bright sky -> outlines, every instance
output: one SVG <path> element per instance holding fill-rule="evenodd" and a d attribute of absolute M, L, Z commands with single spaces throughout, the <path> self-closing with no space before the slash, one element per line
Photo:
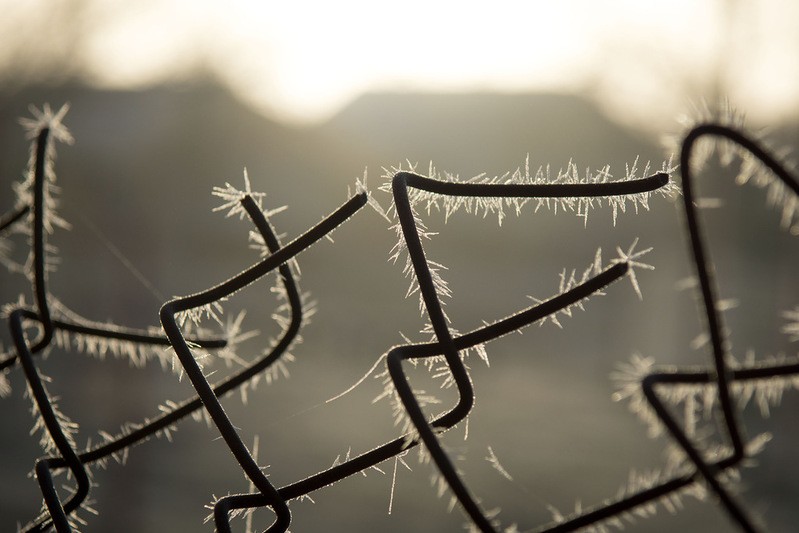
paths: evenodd
<path fill-rule="evenodd" d="M 644 125 L 670 118 L 701 96 L 712 97 L 719 81 L 734 105 L 767 122 L 790 113 L 799 115 L 799 3 L 793 0 L 725 1 L 719 0 L 511 1 L 499 0 L 468 8 L 465 2 L 421 0 L 390 2 L 339 0 L 335 2 L 230 0 L 225 2 L 198 0 L 99 0 L 80 2 L 73 0 L 0 0 L 0 33 L 8 42 L 21 43 L 0 54 L 0 72 L 23 53 L 46 57 L 27 62 L 57 71 L 67 60 L 71 70 L 66 74 L 102 87 L 137 88 L 206 72 L 231 88 L 235 94 L 268 116 L 298 123 L 324 120 L 358 95 L 369 90 L 472 91 L 562 91 L 586 93 L 611 112 L 622 112 L 626 121 Z"/>

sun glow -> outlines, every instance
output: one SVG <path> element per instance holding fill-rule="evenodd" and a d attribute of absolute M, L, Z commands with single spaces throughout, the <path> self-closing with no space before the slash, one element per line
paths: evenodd
<path fill-rule="evenodd" d="M 257 4 L 241 4 L 246 16 L 235 10 L 228 12 L 226 22 L 231 31 L 216 31 L 215 40 L 226 40 L 232 37 L 245 49 L 259 40 L 268 44 L 268 53 L 263 45 L 240 55 L 236 53 L 215 56 L 214 65 L 242 96 L 258 106 L 298 119 L 327 116 L 358 94 L 370 89 L 391 90 L 525 90 L 531 87 L 561 87 L 574 82 L 576 72 L 585 71 L 593 56 L 589 34 L 574 26 L 572 37 L 562 30 L 578 18 L 579 7 L 573 4 L 500 2 L 489 9 L 468 7 L 458 2 L 404 2 L 400 8 L 391 4 L 352 1 L 318 4 L 305 2 L 281 3 L 276 9 Z"/>
<path fill-rule="evenodd" d="M 20 68 L 27 69 L 49 54 L 51 71 L 69 70 L 68 74 L 102 87 L 136 88 L 203 75 L 218 79 L 240 97 L 265 114 L 293 122 L 319 122 L 365 91 L 577 91 L 591 96 L 608 110 L 657 121 L 685 107 L 685 102 L 720 90 L 751 113 L 778 116 L 799 110 L 799 32 L 793 31 L 799 12 L 799 5 L 785 0 L 773 0 L 733 6 L 720 0 L 658 2 L 618 0 L 610 5 L 587 0 L 515 2 L 504 0 L 478 6 L 451 1 L 429 2 L 409 0 L 401 4 L 348 0 L 332 3 L 304 0 L 293 2 L 154 0 L 134 3 L 110 0 L 64 3 L 58 13 L 39 2 L 9 5 L 0 30 L 14 46 L 0 52 L 0 69 L 14 62 L 15 50 L 32 55 Z M 29 36 L 35 34 L 54 35 L 52 50 Z"/>

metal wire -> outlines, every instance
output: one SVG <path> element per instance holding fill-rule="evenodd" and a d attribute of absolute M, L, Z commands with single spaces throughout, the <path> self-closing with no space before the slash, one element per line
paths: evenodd
<path fill-rule="evenodd" d="M 394 207 L 435 341 L 394 346 L 384 355 L 392 385 L 414 427 L 412 431 L 299 481 L 276 487 L 261 470 L 218 399 L 241 387 L 279 360 L 299 334 L 303 322 L 301 294 L 288 263 L 360 211 L 369 201 L 368 192 L 359 192 L 313 227 L 283 246 L 253 196 L 244 193 L 239 201 L 271 254 L 242 272 L 204 291 L 165 302 L 159 314 L 165 337 L 145 331 L 53 316 L 46 278 L 46 170 L 50 128 L 42 127 L 34 140 L 33 195 L 30 205 L 24 205 L 0 217 L 0 233 L 29 220 L 31 225 L 33 307 L 18 305 L 7 314 L 14 350 L 0 355 L 0 372 L 19 363 L 54 452 L 35 463 L 35 474 L 45 502 L 45 512 L 26 525 L 22 531 L 73 531 L 70 518 L 90 493 L 91 483 L 87 466 L 128 449 L 203 408 L 257 493 L 228 495 L 215 502 L 213 515 L 217 532 L 231 532 L 229 517 L 238 510 L 269 507 L 276 517 L 266 532 L 286 532 L 292 521 L 288 503 L 406 452 L 421 443 L 472 524 L 482 532 L 494 532 L 500 526 L 480 507 L 439 440 L 439 435 L 467 418 L 474 403 L 472 380 L 460 352 L 488 342 L 557 313 L 598 292 L 631 272 L 632 262 L 621 259 L 559 295 L 465 334 L 454 334 L 447 319 L 421 239 L 408 189 L 457 198 L 584 198 L 632 195 L 655 190 L 670 182 L 666 173 L 621 182 L 566 184 L 501 184 L 444 182 L 409 172 L 396 172 L 391 185 Z M 695 127 L 684 136 L 680 156 L 686 236 L 697 275 L 714 365 L 706 369 L 654 369 L 641 380 L 641 391 L 655 414 L 687 456 L 695 470 L 636 491 L 569 518 L 539 527 L 538 531 L 561 532 L 596 526 L 701 481 L 713 491 L 732 522 L 744 531 L 758 531 L 756 521 L 731 492 L 724 474 L 747 458 L 742 427 L 730 388 L 733 383 L 794 375 L 799 372 L 799 363 L 753 365 L 731 368 L 707 248 L 695 204 L 691 155 L 699 138 L 721 138 L 745 150 L 778 178 L 795 198 L 799 193 L 799 182 L 763 146 L 735 128 L 709 122 Z M 47 349 L 58 330 L 139 344 L 171 346 L 197 394 L 156 418 L 97 447 L 78 452 L 38 372 L 34 357 Z M 177 319 L 178 314 L 211 305 L 252 284 L 277 269 L 290 309 L 290 323 L 272 349 L 233 375 L 213 385 L 208 382 L 193 353 L 196 348 L 224 349 L 227 339 L 185 336 Z M 672 386 L 715 385 L 731 453 L 725 457 L 709 460 L 667 408 L 658 391 Z M 459 395 L 456 404 L 430 421 L 403 368 L 404 361 L 443 357 Z M 51 472 L 68 469 L 76 485 L 65 502 L 57 492 Z M 38 325 L 38 337 L 29 339 L 25 329 L 32 324 Z"/>

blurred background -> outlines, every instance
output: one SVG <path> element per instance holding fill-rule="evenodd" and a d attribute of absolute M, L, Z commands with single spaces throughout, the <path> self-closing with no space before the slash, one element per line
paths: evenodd
<path fill-rule="evenodd" d="M 766 127 L 773 146 L 793 151 L 799 141 L 799 5 L 787 0 L 735 1 L 496 2 L 478 9 L 454 2 L 403 2 L 401 6 L 355 1 L 330 3 L 72 0 L 15 2 L 0 0 L 0 213 L 15 205 L 11 184 L 20 179 L 28 159 L 28 143 L 18 122 L 32 105 L 72 106 L 64 121 L 77 142 L 58 146 L 57 171 L 62 215 L 74 227 L 51 236 L 62 260 L 50 278 L 51 293 L 83 317 L 138 327 L 158 324 L 158 308 L 168 297 L 202 291 L 259 260 L 247 243 L 248 224 L 210 212 L 220 202 L 209 194 L 215 185 L 243 186 L 243 168 L 269 208 L 287 205 L 272 221 L 287 243 L 344 202 L 365 171 L 373 191 L 387 168 L 416 164 L 467 177 L 541 165 L 597 170 L 607 165 L 618 179 L 636 159 L 657 168 L 672 155 L 661 140 L 681 131 L 680 118 L 727 98 L 754 130 Z M 607 262 L 638 237 L 656 271 L 640 271 L 641 302 L 627 281 L 615 284 L 562 325 L 538 325 L 487 346 L 491 365 L 470 361 L 478 400 L 465 439 L 462 426 L 443 437 L 486 509 L 500 508 L 502 525 L 533 529 L 550 521 L 552 507 L 565 514 L 615 496 L 631 472 L 662 469 L 667 439 L 653 440 L 625 405 L 613 402 L 610 374 L 636 352 L 664 364 L 705 364 L 707 353 L 690 347 L 702 328 L 693 293 L 678 287 L 691 273 L 679 203 L 653 196 L 649 211 L 621 213 L 614 227 L 610 209 L 592 211 L 587 226 L 574 214 L 527 211 L 502 223 L 461 212 L 445 225 L 439 212 L 424 217 L 429 228 L 439 233 L 426 249 L 431 259 L 443 263 L 454 295 L 446 305 L 455 328 L 465 332 L 556 293 L 562 269 L 583 271 L 600 246 Z M 284 486 L 397 436 L 388 403 L 371 401 L 382 392 L 381 379 L 370 379 L 341 400 L 324 403 L 357 381 L 387 349 L 407 338 L 426 341 L 415 297 L 405 299 L 408 282 L 388 258 L 396 238 L 384 219 L 367 209 L 300 257 L 301 285 L 319 305 L 289 365 L 291 377 L 257 388 L 245 406 L 235 394 L 224 403 L 247 443 L 259 435 L 259 456 L 275 485 Z M 796 349 L 781 332 L 785 313 L 799 304 L 794 272 L 798 246 L 760 189 L 732 185 L 735 172 L 711 166 L 699 178 L 702 196 L 721 199 L 721 208 L 703 211 L 723 297 L 739 301 L 725 316 L 735 357 L 794 356 Z M 128 463 L 95 472 L 97 512 L 83 531 L 213 531 L 203 520 L 213 497 L 247 490 L 247 482 L 213 429 L 189 420 L 180 424 L 172 442 L 155 439 L 131 450 Z M 293 502 L 294 530 L 461 531 L 464 519 L 430 488 L 431 466 L 418 464 L 414 453 L 398 469 L 391 508 L 394 462 L 313 494 L 313 501 Z M 191 396 L 191 386 L 171 373 L 54 349 L 41 367 L 64 412 L 81 425 L 80 442 L 158 414 L 158 404 Z M 797 520 L 796 426 L 791 414 L 799 402 L 793 392 L 765 420 L 755 408 L 746 410 L 749 434 L 774 433 L 755 468 L 743 471 L 742 498 L 773 531 L 793 531 Z M 35 515 L 42 497 L 30 474 L 39 452 L 21 370 L 8 373 L 12 393 L 0 401 L 0 530 L 9 532 Z M 277 329 L 269 317 L 276 303 L 265 280 L 234 296 L 225 307 L 230 317 L 247 308 L 245 328 L 261 332 L 241 352 L 250 360 Z M 633 523 L 633 531 L 734 531 L 716 504 L 687 499 L 683 511 Z M 5 273 L 0 288 L 3 304 L 31 293 L 21 276 Z M 504 477 L 486 461 L 490 448 L 514 480 Z M 25 257 L 27 243 L 18 238 L 14 255 Z M 449 392 L 437 392 L 445 407 L 455 400 Z M 419 375 L 415 387 L 437 387 Z M 255 522 L 263 530 L 270 522 L 266 513 Z M 374 193 L 386 208 L 390 197 Z"/>

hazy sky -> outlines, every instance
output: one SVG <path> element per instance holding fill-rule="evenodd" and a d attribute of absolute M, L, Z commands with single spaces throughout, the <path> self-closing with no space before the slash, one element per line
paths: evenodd
<path fill-rule="evenodd" d="M 799 111 L 799 3 L 792 0 L 726 1 L 721 0 L 512 2 L 501 0 L 471 8 L 462 2 L 409 0 L 399 3 L 347 0 L 320 2 L 149 0 L 130 2 L 119 0 L 0 0 L 0 36 L 0 79 L 7 85 L 33 80 L 76 79 L 99 87 L 138 88 L 201 74 L 217 79 L 268 116 L 302 122 L 323 120 L 360 93 L 371 90 L 474 91 L 562 91 L 586 93 L 611 112 L 622 111 L 626 121 L 645 125 L 671 118 L 701 97 L 729 96 L 734 104 L 766 123 Z"/>

